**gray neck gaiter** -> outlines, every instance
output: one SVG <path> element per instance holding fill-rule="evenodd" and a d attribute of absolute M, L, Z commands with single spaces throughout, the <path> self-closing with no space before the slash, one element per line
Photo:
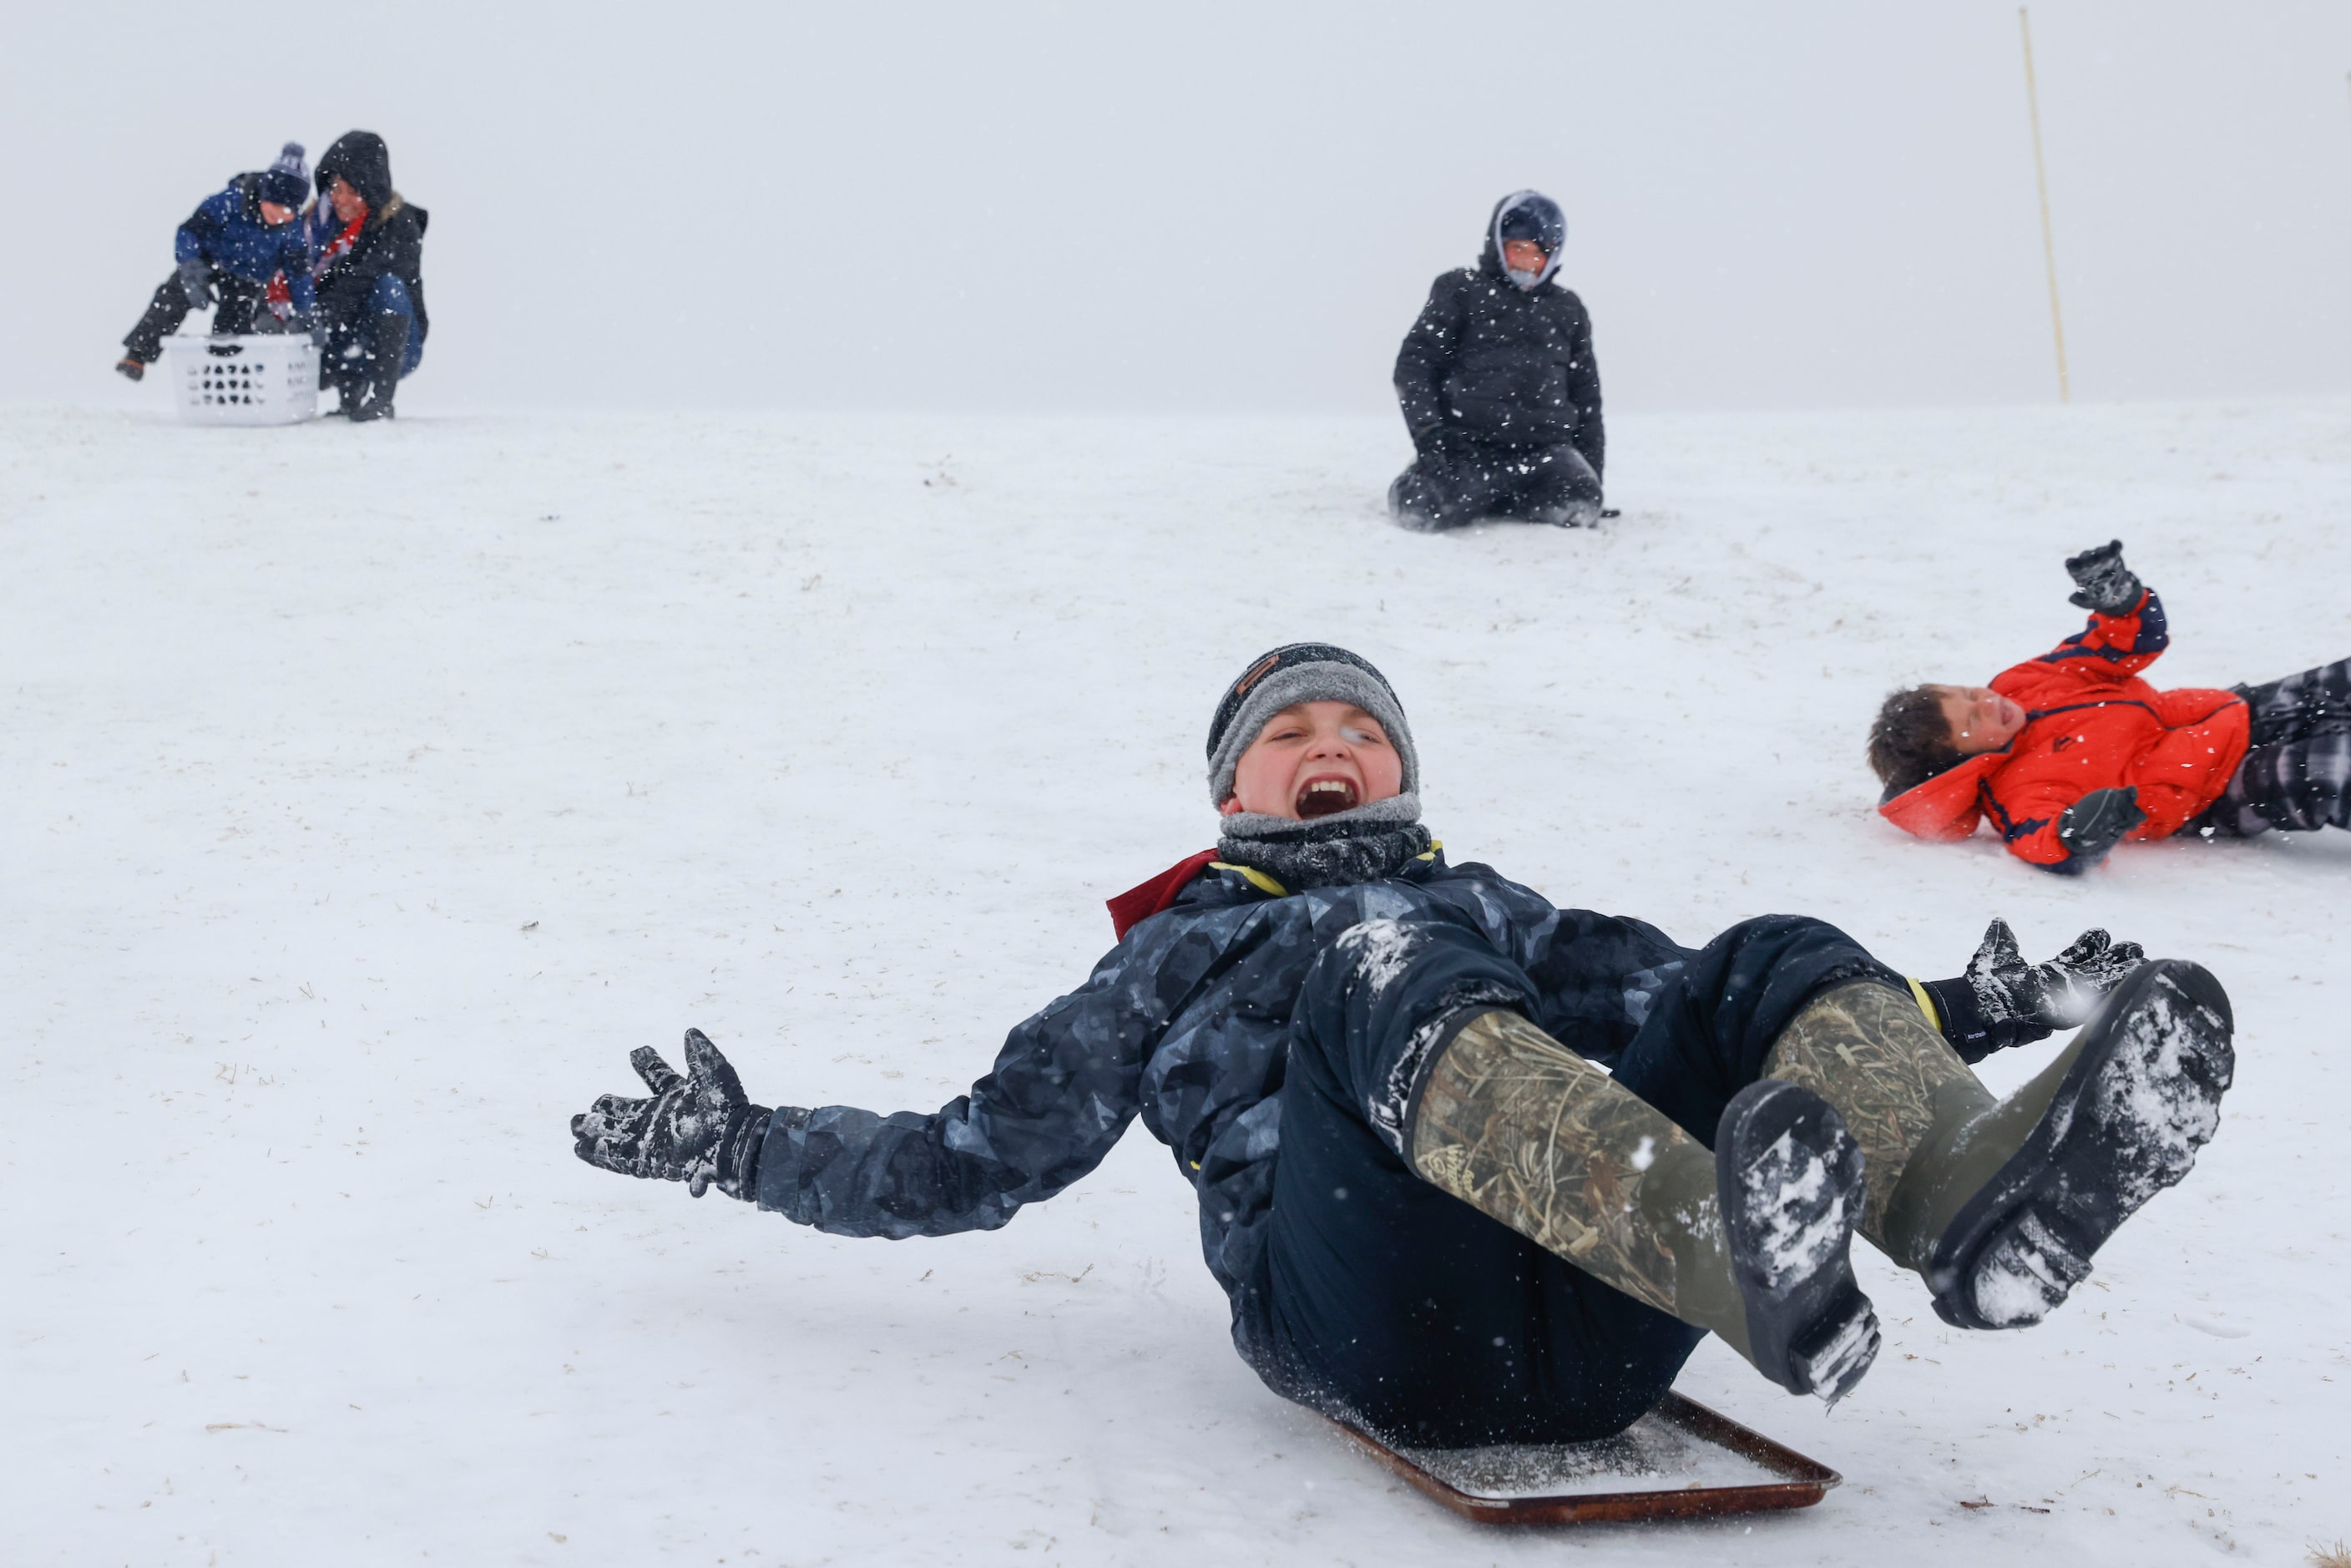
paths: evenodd
<path fill-rule="evenodd" d="M 1373 881 L 1392 875 L 1433 846 L 1429 831 L 1419 822 L 1420 806 L 1416 795 L 1407 793 L 1307 821 L 1261 813 L 1241 812 L 1221 819 L 1218 855 L 1224 861 L 1262 871 L 1291 892 Z"/>

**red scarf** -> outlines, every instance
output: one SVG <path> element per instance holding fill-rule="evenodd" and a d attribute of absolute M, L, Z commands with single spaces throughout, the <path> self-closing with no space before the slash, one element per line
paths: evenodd
<path fill-rule="evenodd" d="M 313 269 L 314 278 L 322 279 L 332 265 L 351 250 L 366 220 L 367 213 L 363 210 L 360 216 L 349 224 L 322 249 Z"/>

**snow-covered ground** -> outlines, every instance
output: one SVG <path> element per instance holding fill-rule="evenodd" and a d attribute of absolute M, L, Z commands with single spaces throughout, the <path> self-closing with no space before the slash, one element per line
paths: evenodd
<path fill-rule="evenodd" d="M 1405 448 L 1394 423 L 403 415 L 394 427 L 220 431 L 175 427 L 148 390 L 135 412 L 0 410 L 0 636 L 5 1320 L 9 1563 L 1510 1563 L 1585 1550 L 1602 1561 L 1871 1562 L 2292 1562 L 2351 1530 L 2351 1264 L 2342 1127 L 2351 1088 L 2351 835 L 2130 848 L 2083 882 L 1902 837 L 1876 819 L 1860 742 L 1878 695 L 1917 676 L 1978 680 L 2073 629 L 2062 555 L 2118 534 L 2172 612 L 2168 685 L 2265 677 L 2351 653 L 2351 406 L 2332 403 L 1618 420 L 1611 473 L 1625 517 L 1593 534 L 1498 527 L 1430 538 L 1388 527 L 1380 497 Z M 600 1092 L 631 1089 L 625 1051 L 705 1028 L 762 1100 L 930 1109 L 984 1071 L 1005 1028 L 1077 980 L 1111 940 L 1102 900 L 1210 841 L 1199 747 L 1217 691 L 1262 646 L 1306 635 L 1344 640 L 1388 671 L 1416 721 L 1432 822 L 1455 857 L 1489 860 L 1559 901 L 1644 915 L 1688 942 L 1766 910 L 1824 915 L 1914 972 L 1955 973 L 1995 912 L 2041 956 L 2091 923 L 2213 967 L 2237 1000 L 2241 1074 L 2220 1134 L 2190 1180 L 2125 1229 L 2061 1315 L 2013 1337 L 1947 1332 L 1909 1278 L 1865 1261 L 1890 1333 L 1873 1376 L 1834 1415 L 1782 1395 L 1709 1345 L 1681 1387 L 1841 1469 L 1847 1483 L 1808 1513 L 1714 1525 L 1482 1533 L 1403 1489 L 1262 1389 L 1232 1354 L 1183 1182 L 1139 1129 L 1095 1176 L 998 1233 L 895 1244 L 827 1239 L 725 1199 L 604 1175 L 572 1159 L 565 1122 Z M 2046 1060 L 2047 1046 L 1993 1067 L 2003 1087 Z"/>

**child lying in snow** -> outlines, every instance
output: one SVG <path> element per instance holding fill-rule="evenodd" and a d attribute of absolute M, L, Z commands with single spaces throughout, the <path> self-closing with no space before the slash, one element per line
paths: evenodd
<path fill-rule="evenodd" d="M 716 1046 L 689 1030 L 683 1078 L 646 1047 L 632 1056 L 652 1098 L 603 1097 L 571 1123 L 579 1157 L 610 1170 L 719 1189 L 832 1234 L 902 1238 L 994 1228 L 1085 1176 L 1139 1113 L 1196 1191 L 1206 1260 L 1230 1297 L 1237 1348 L 1272 1389 L 1400 1442 L 1435 1446 L 1585 1439 L 1619 1431 L 1656 1403 L 1708 1329 L 1790 1391 L 1841 1397 L 1871 1364 L 1879 1336 L 1847 1258 L 1855 1229 L 1924 1276 L 1940 1314 L 1966 1328 L 2033 1323 L 2088 1273 L 2090 1254 L 2152 1193 L 2180 1179 L 2212 1131 L 2232 1069 L 2229 1002 L 2209 973 L 2090 932 L 2053 962 L 2028 966 L 1999 921 L 1962 977 L 1920 985 L 1817 919 L 1752 918 L 1693 951 L 1641 921 L 1559 908 L 1483 864 L 1449 865 L 1420 821 L 1417 759 L 1401 706 L 1378 671 L 1342 648 L 1298 643 L 1260 658 L 1224 695 L 1207 747 L 1222 841 L 1112 903 L 1120 942 L 1081 986 L 1013 1029 L 988 1075 L 934 1114 L 754 1105 Z M 2032 1083 L 1998 1103 L 1964 1063 L 2095 1017 Z"/>
<path fill-rule="evenodd" d="M 1924 685 L 1888 695 L 1871 731 L 1868 759 L 1886 789 L 1880 813 L 1909 832 L 1930 840 L 1964 840 L 1988 817 L 2015 855 L 2053 871 L 2076 874 L 2097 863 L 2120 839 L 2158 840 L 2187 829 L 2208 836 L 2351 826 L 2351 659 L 2256 686 L 2159 691 L 2137 676 L 2168 646 L 2168 624 L 2160 601 L 2124 565 L 2119 540 L 2066 560 L 2078 588 L 2071 601 L 2092 612 L 2085 630 L 1977 688 Z"/>

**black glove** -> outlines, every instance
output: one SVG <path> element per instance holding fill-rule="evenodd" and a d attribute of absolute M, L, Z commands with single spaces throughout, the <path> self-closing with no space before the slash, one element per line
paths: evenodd
<path fill-rule="evenodd" d="M 2146 960 L 2143 946 L 2134 942 L 2115 943 L 2104 928 L 2086 930 L 2053 960 L 2031 966 L 2022 957 L 2017 939 L 2004 920 L 1994 918 L 1964 976 L 1988 1020 L 2019 1020 L 2050 1030 L 2079 1027 L 2111 989 Z"/>
<path fill-rule="evenodd" d="M 2073 857 L 2056 869 L 2073 872 L 2085 871 L 2099 862 L 2126 833 L 2147 820 L 2147 813 L 2137 805 L 2134 789 L 2125 787 L 2092 790 L 2066 808 L 2060 817 L 2057 838 Z"/>
<path fill-rule="evenodd" d="M 2079 588 L 2068 600 L 2074 605 L 2104 614 L 2119 615 L 2135 607 L 2143 591 L 2143 583 L 2123 562 L 2121 542 L 2117 539 L 2066 559 L 2066 569 Z"/>
<path fill-rule="evenodd" d="M 180 286 L 191 308 L 203 308 L 213 303 L 208 266 L 201 258 L 193 257 L 178 266 Z"/>
<path fill-rule="evenodd" d="M 1963 977 L 1923 983 L 1937 1005 L 1945 1035 L 1967 1061 L 1975 1062 L 1996 1051 L 2043 1040 L 2054 1030 L 2080 1026 L 2109 990 L 2146 959 L 2138 943 L 2114 943 L 2105 929 L 2087 930 L 2053 959 L 2040 965 L 2026 964 L 2012 931 L 2003 920 L 1994 918 Z"/>
<path fill-rule="evenodd" d="M 747 1101 L 736 1071 L 705 1034 L 690 1028 L 684 1036 L 689 1075 L 682 1078 L 649 1046 L 632 1051 L 630 1062 L 655 1096 L 648 1100 L 601 1095 L 590 1111 L 571 1118 L 576 1154 L 583 1161 L 608 1170 L 641 1177 L 685 1181 L 697 1198 L 714 1183 L 731 1197 L 755 1199 L 758 1150 L 773 1112 Z"/>

